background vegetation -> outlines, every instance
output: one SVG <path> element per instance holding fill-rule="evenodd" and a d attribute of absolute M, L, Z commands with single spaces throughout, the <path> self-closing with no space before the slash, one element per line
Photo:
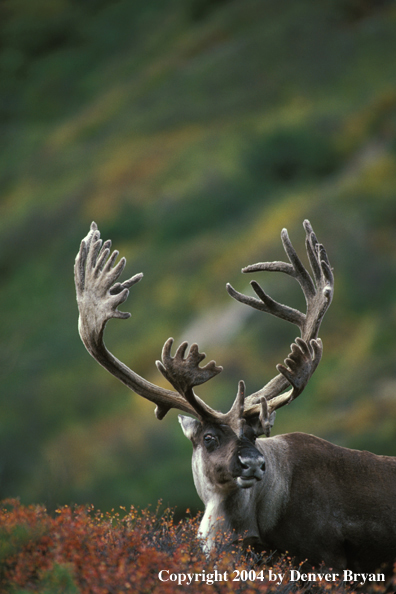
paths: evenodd
<path fill-rule="evenodd" d="M 51 508 L 72 502 L 93 504 L 103 510 L 157 502 L 159 498 L 179 511 L 203 509 L 193 487 L 190 466 L 191 447 L 179 429 L 175 411 L 162 422 L 155 420 L 152 406 L 123 387 L 88 356 L 78 336 L 72 269 L 79 244 L 92 219 L 128 260 L 126 275 L 144 271 L 145 278 L 133 291 L 125 308 L 133 313 L 131 320 L 109 324 L 106 343 L 117 356 L 153 382 L 164 382 L 154 365 L 168 336 L 197 342 L 225 371 L 198 391 L 211 405 L 227 411 L 241 378 L 252 393 L 272 377 L 296 335 L 295 327 L 232 303 L 224 288 L 226 281 L 245 291 L 249 279 L 239 274 L 242 266 L 258 261 L 284 258 L 279 236 L 285 225 L 299 253 L 304 252 L 302 221 L 308 217 L 329 253 L 336 275 L 335 300 L 323 324 L 324 360 L 303 396 L 292 407 L 279 411 L 274 432 L 306 431 L 347 446 L 396 455 L 396 41 L 396 5 L 391 0 L 282 0 L 135 0 L 1 0 L 0 5 L 0 288 L 1 334 L 0 455 L 0 497 L 20 496 L 23 503 L 40 502 Z M 271 295 L 288 304 L 302 306 L 299 290 L 288 278 L 255 276 Z"/>

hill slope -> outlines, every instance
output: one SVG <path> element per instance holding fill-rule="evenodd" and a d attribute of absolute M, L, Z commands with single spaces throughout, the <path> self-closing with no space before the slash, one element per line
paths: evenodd
<path fill-rule="evenodd" d="M 299 253 L 304 252 L 301 222 L 308 217 L 328 251 L 336 276 L 336 296 L 323 324 L 324 359 L 306 392 L 293 407 L 279 412 L 275 432 L 300 430 L 314 433 L 342 444 L 396 455 L 395 339 L 396 249 L 396 67 L 395 8 L 393 3 L 284 1 L 143 2 L 92 0 L 81 7 L 71 0 L 20 2 L 2 4 L 1 45 L 0 255 L 1 357 L 1 497 L 20 495 L 23 501 L 42 501 L 52 506 L 73 501 L 107 507 L 154 502 L 160 497 L 181 508 L 199 505 L 189 474 L 190 447 L 179 430 L 174 412 L 161 424 L 154 418 L 152 406 L 130 393 L 90 359 L 79 340 L 71 265 L 92 219 L 128 260 L 126 275 L 144 271 L 145 279 L 133 292 L 125 308 L 133 312 L 131 321 L 110 324 L 105 338 L 116 355 L 153 382 L 163 382 L 153 365 L 166 338 L 195 340 L 226 371 L 199 392 L 208 402 L 226 411 L 242 377 L 253 392 L 275 374 L 275 365 L 284 359 L 297 330 L 257 312 L 247 314 L 231 303 L 224 289 L 226 281 L 244 291 L 248 280 L 239 274 L 242 266 L 258 261 L 284 258 L 278 235 L 285 225 Z M 276 276 L 257 278 L 280 301 L 302 307 L 298 287 Z"/>

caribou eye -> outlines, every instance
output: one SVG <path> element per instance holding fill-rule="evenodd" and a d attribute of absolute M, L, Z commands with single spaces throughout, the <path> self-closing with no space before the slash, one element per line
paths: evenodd
<path fill-rule="evenodd" d="M 211 434 L 207 434 L 205 435 L 204 435 L 203 439 L 205 446 L 210 447 L 215 447 L 217 444 L 218 446 L 218 441 L 217 437 Z"/>

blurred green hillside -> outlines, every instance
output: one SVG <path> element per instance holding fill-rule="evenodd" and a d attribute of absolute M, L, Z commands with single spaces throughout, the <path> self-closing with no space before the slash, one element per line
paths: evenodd
<path fill-rule="evenodd" d="M 304 255 L 303 219 L 309 218 L 335 269 L 335 298 L 321 328 L 325 358 L 299 401 L 279 412 L 274 433 L 298 430 L 317 434 L 336 443 L 396 456 L 396 5 L 394 1 L 356 0 L 216 0 L 1 0 L 0 5 L 0 291 L 1 331 L 0 458 L 0 497 L 20 496 L 23 502 L 44 502 L 50 507 L 71 502 L 90 502 L 101 509 L 163 501 L 182 510 L 202 508 L 193 486 L 190 467 L 191 446 L 181 433 L 174 410 L 161 423 L 154 418 L 153 406 L 126 389 L 90 358 L 79 339 L 72 270 L 79 243 L 93 219 L 127 259 L 126 278 L 142 270 L 145 275 L 123 308 L 132 312 L 131 320 L 110 322 L 105 341 L 114 354 L 149 380 L 166 385 L 154 365 L 168 336 L 197 342 L 225 371 L 197 392 L 213 406 L 227 411 L 241 378 L 252 393 L 276 374 L 275 365 L 285 358 L 298 331 L 291 325 L 232 302 L 224 289 L 227 281 L 240 291 L 250 290 L 240 267 L 262 260 L 284 259 L 279 232 L 286 226 L 297 250 Z M 275 299 L 302 308 L 300 289 L 291 279 L 260 273 L 254 276 Z"/>

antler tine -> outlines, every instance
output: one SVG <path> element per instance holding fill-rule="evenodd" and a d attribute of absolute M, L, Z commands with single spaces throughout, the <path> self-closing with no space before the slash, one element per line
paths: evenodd
<path fill-rule="evenodd" d="M 204 383 L 222 371 L 222 366 L 216 366 L 216 362 L 212 360 L 203 367 L 198 366 L 206 357 L 205 353 L 199 353 L 198 345 L 194 343 L 190 348 L 189 353 L 185 356 L 186 351 L 188 346 L 188 342 L 183 342 L 177 349 L 173 358 L 171 355 L 171 350 L 174 342 L 173 338 L 169 338 L 165 343 L 162 352 L 162 361 L 156 361 L 157 368 L 171 384 L 185 399 L 193 408 L 196 414 L 199 418 L 218 418 L 223 413 L 219 413 L 210 407 L 194 393 L 193 387 Z"/>
<path fill-rule="evenodd" d="M 299 327 L 301 335 L 293 344 L 291 353 L 284 364 L 277 367 L 280 374 L 275 377 L 256 393 L 246 397 L 244 416 L 249 417 L 260 414 L 264 420 L 276 409 L 293 400 L 300 394 L 319 363 L 322 352 L 321 340 L 316 340 L 323 317 L 332 300 L 334 283 L 333 275 L 325 249 L 318 241 L 308 220 L 303 223 L 306 234 L 306 248 L 313 275 L 313 280 L 300 260 L 291 242 L 286 229 L 281 231 L 281 240 L 289 262 L 262 262 L 245 267 L 241 272 L 248 273 L 259 271 L 282 272 L 296 279 L 302 288 L 307 306 L 305 314 L 293 308 L 279 303 L 271 298 L 255 280 L 250 283 L 259 299 L 238 292 L 231 285 L 227 284 L 227 291 L 235 299 L 256 309 L 269 313 L 294 324 Z M 264 396 L 268 405 L 267 414 L 263 413 L 262 400 Z M 290 384 L 293 388 L 285 394 L 281 394 Z"/>
<path fill-rule="evenodd" d="M 304 220 L 303 225 L 306 232 L 306 238 L 305 242 L 307 254 L 314 277 L 317 282 L 320 277 L 321 272 L 320 270 L 320 266 L 317 259 L 316 252 L 317 254 L 316 246 L 318 245 L 318 241 L 310 223 L 308 220 Z"/>
<path fill-rule="evenodd" d="M 255 281 L 251 281 L 251 285 L 254 290 L 260 299 L 245 295 L 236 291 L 228 282 L 226 286 L 229 295 L 238 301 L 254 308 L 258 310 L 266 312 L 288 321 L 297 325 L 301 328 L 304 322 L 304 315 L 297 310 L 288 306 L 280 304 L 267 295 L 259 284 Z M 247 270 L 243 269 L 243 273 Z"/>
<path fill-rule="evenodd" d="M 299 258 L 291 242 L 286 229 L 281 231 L 281 239 L 290 264 L 281 261 L 263 262 L 248 266 L 242 269 L 243 274 L 260 271 L 283 272 L 296 279 L 302 288 L 307 304 L 307 314 L 285 305 L 278 303 L 265 293 L 261 286 L 255 281 L 250 282 L 259 299 L 240 293 L 227 283 L 227 291 L 235 299 L 254 308 L 271 314 L 295 324 L 300 328 L 302 337 L 308 341 L 316 336 L 323 316 L 332 300 L 334 280 L 327 254 L 322 244 L 319 244 L 309 221 L 305 220 L 303 224 L 306 234 L 306 247 L 315 282 L 312 279 Z M 322 289 L 322 299 L 314 299 Z M 317 303 L 321 301 L 319 310 Z M 318 327 L 316 320 L 320 318 Z M 315 326 L 311 327 L 314 320 Z"/>
<path fill-rule="evenodd" d="M 282 242 L 286 253 L 290 261 L 290 264 L 281 261 L 267 262 L 263 262 L 248 266 L 242 269 L 243 274 L 258 271 L 282 272 L 297 279 L 302 288 L 307 300 L 314 294 L 315 289 L 312 280 L 301 262 L 294 249 L 290 240 L 286 229 L 283 229 L 281 233 Z M 260 285 L 255 281 L 251 281 L 251 285 L 259 299 L 242 294 L 237 291 L 229 284 L 227 284 L 227 290 L 230 295 L 237 300 L 254 308 L 271 314 L 297 325 L 302 332 L 305 322 L 305 315 L 301 312 L 293 308 L 279 303 L 266 294 Z"/>
<path fill-rule="evenodd" d="M 199 363 L 205 358 L 205 353 L 199 353 L 197 344 L 193 344 L 190 348 L 189 353 L 185 356 L 188 344 L 184 341 L 176 351 L 174 357 L 171 356 L 171 349 L 173 345 L 173 338 L 169 338 L 164 345 L 162 353 L 162 361 L 157 361 L 156 364 L 159 370 L 178 392 L 183 395 L 189 404 L 194 408 L 196 415 L 202 420 L 212 420 L 226 424 L 232 427 L 239 435 L 243 435 L 244 427 L 247 421 L 244 417 L 245 395 L 245 383 L 241 380 L 238 385 L 238 391 L 231 409 L 226 413 L 219 412 L 210 407 L 194 393 L 193 387 L 202 384 L 221 372 L 223 368 L 211 361 L 203 367 L 199 367 Z"/>
<path fill-rule="evenodd" d="M 283 228 L 281 235 L 282 242 L 286 253 L 292 265 L 294 273 L 293 275 L 299 283 L 302 288 L 307 301 L 315 295 L 315 286 L 309 274 L 302 263 L 295 250 L 289 238 L 287 230 Z"/>
<path fill-rule="evenodd" d="M 238 384 L 238 391 L 232 406 L 230 410 L 226 413 L 221 415 L 224 422 L 227 423 L 235 429 L 238 434 L 242 435 L 243 433 L 244 426 L 246 422 L 244 418 L 244 405 L 246 392 L 245 383 L 241 380 Z"/>
<path fill-rule="evenodd" d="M 296 341 L 290 346 L 292 351 L 285 360 L 285 365 L 279 364 L 276 367 L 279 372 L 285 383 L 293 387 L 286 392 L 277 394 L 273 393 L 271 398 L 267 400 L 265 396 L 261 395 L 257 401 L 257 397 L 253 395 L 247 398 L 244 411 L 244 415 L 247 419 L 258 415 L 261 423 L 261 433 L 269 436 L 272 427 L 275 419 L 275 411 L 296 399 L 301 394 L 318 365 L 321 359 L 323 350 L 322 342 L 319 338 L 310 340 L 309 346 L 302 338 L 296 338 Z"/>
<path fill-rule="evenodd" d="M 283 272 L 296 279 L 302 288 L 307 304 L 316 293 L 314 284 L 310 276 L 298 256 L 291 242 L 286 229 L 282 229 L 281 238 L 286 253 L 290 261 L 290 264 L 279 261 L 258 263 L 241 269 L 243 273 L 248 273 L 260 271 Z M 251 286 L 258 296 L 259 299 L 244 295 L 238 292 L 228 283 L 227 288 L 230 295 L 239 301 L 260 310 L 271 314 L 297 325 L 303 333 L 306 320 L 306 316 L 301 312 L 293 308 L 279 303 L 266 294 L 260 285 L 255 281 L 251 281 Z"/>
<path fill-rule="evenodd" d="M 268 437 L 270 436 L 270 433 L 275 420 L 275 411 L 270 409 L 266 399 L 263 395 L 260 399 L 260 403 L 259 422 L 262 429 L 264 435 Z"/>
<path fill-rule="evenodd" d="M 115 265 L 118 254 L 116 250 L 110 255 L 111 242 L 109 240 L 103 243 L 97 225 L 93 222 L 87 235 L 82 241 L 77 255 L 74 269 L 77 301 L 79 310 L 79 332 L 82 340 L 87 350 L 100 364 L 137 394 L 156 404 L 155 413 L 158 419 L 162 419 L 172 407 L 196 416 L 198 415 L 196 408 L 182 395 L 155 385 L 146 380 L 126 366 L 109 352 L 104 343 L 103 337 L 106 324 L 111 318 L 128 319 L 131 314 L 127 312 L 122 312 L 117 309 L 128 297 L 130 288 L 142 279 L 143 274 L 137 274 L 122 283 L 116 282 L 125 267 L 126 261 L 124 257 Z M 204 369 L 208 379 L 211 371 L 217 374 L 221 369 L 213 363 L 208 364 Z M 183 354 L 181 349 L 178 358 Z"/>
<path fill-rule="evenodd" d="M 323 245 L 319 243 L 308 220 L 304 220 L 304 226 L 306 233 L 306 244 L 307 252 L 315 282 L 315 294 L 309 299 L 307 299 L 307 311 L 303 334 L 303 338 L 308 341 L 313 338 L 317 337 L 322 319 L 331 303 L 334 291 L 334 277 L 326 251 Z"/>

